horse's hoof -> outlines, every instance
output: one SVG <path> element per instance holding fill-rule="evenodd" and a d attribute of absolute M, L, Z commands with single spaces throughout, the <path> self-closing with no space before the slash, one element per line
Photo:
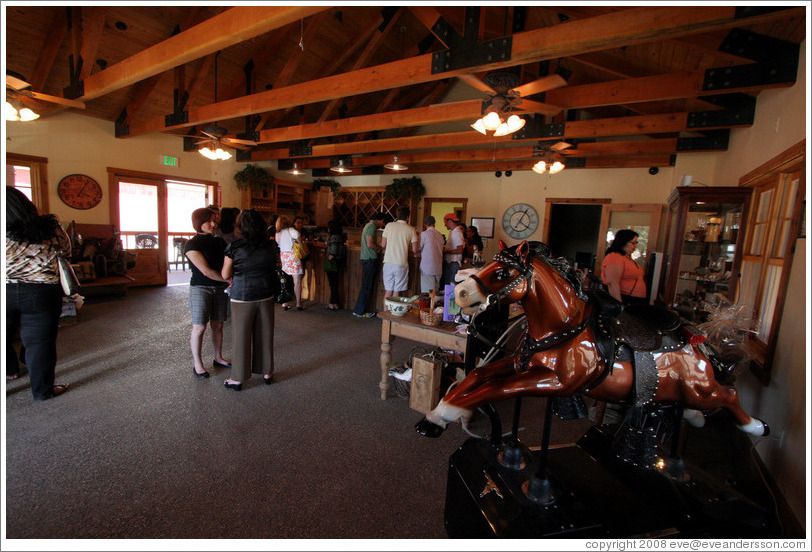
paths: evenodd
<path fill-rule="evenodd" d="M 415 426 L 416 431 L 421 435 L 426 437 L 435 438 L 439 437 L 443 433 L 445 428 L 444 428 L 439 425 L 429 421 L 425 418 L 418 422 Z"/>
<path fill-rule="evenodd" d="M 741 430 L 757 437 L 762 437 L 770 435 L 770 429 L 767 423 L 757 418 L 751 418 L 751 421 L 747 424 L 738 426 Z"/>

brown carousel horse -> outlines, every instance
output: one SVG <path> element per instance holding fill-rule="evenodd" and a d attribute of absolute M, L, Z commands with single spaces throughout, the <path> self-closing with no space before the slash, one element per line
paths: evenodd
<path fill-rule="evenodd" d="M 645 305 L 633 316 L 608 294 L 585 293 L 580 279 L 565 259 L 553 259 L 546 245 L 539 242 L 524 242 L 508 249 L 500 239 L 500 251 L 490 263 L 455 287 L 455 300 L 465 314 L 472 314 L 496 302 L 521 302 L 527 319 L 527 328 L 520 351 L 473 370 L 447 394 L 416 428 L 423 436 L 438 437 L 449 423 L 468 416 L 476 409 L 489 403 L 523 396 L 570 397 L 577 393 L 602 401 L 642 406 L 650 403 L 683 405 L 687 422 L 697 426 L 704 425 L 703 410 L 726 408 L 731 412 L 741 430 L 756 436 L 769 434 L 767 423 L 750 416 L 741 407 L 736 390 L 717 381 L 708 350 L 697 344 L 704 339 L 681 329 L 681 319 L 671 311 Z"/>

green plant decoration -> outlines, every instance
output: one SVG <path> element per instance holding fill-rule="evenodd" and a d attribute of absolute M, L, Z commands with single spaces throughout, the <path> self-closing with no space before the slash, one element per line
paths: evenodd
<path fill-rule="evenodd" d="M 243 169 L 235 173 L 234 178 L 237 188 L 241 190 L 250 190 L 254 192 L 268 193 L 274 185 L 274 176 L 264 168 L 258 165 L 247 164 Z"/>
<path fill-rule="evenodd" d="M 329 187 L 335 196 L 338 192 L 341 185 L 337 181 L 330 179 L 315 179 L 312 186 L 312 191 L 319 191 L 323 187 Z"/>
<path fill-rule="evenodd" d="M 405 197 L 419 202 L 427 193 L 420 177 L 412 176 L 414 177 L 395 178 L 392 183 L 386 186 L 385 191 L 386 196 L 393 199 L 397 199 Z"/>

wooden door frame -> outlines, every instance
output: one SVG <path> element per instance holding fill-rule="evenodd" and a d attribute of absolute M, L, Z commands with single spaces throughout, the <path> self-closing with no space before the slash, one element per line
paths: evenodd
<path fill-rule="evenodd" d="M 177 181 L 206 185 L 210 204 L 220 199 L 219 182 L 173 175 L 146 172 L 112 167 L 107 167 L 108 175 L 108 186 L 110 217 L 110 222 L 120 228 L 119 189 L 119 181 L 130 179 L 136 183 L 156 186 L 158 193 L 158 262 L 159 272 L 162 276 L 162 282 L 154 282 L 158 284 L 166 285 L 166 275 L 168 271 L 168 253 L 169 249 L 167 187 L 167 181 Z"/>
<path fill-rule="evenodd" d="M 542 241 L 546 244 L 548 243 L 552 210 L 553 204 L 570 204 L 593 205 L 601 205 L 610 204 L 612 200 L 609 198 L 546 198 L 545 201 L 544 226 L 542 234 Z"/>
<path fill-rule="evenodd" d="M 31 171 L 31 178 L 33 202 L 37 207 L 40 214 L 46 214 L 50 213 L 48 189 L 49 191 L 47 168 L 48 158 L 42 157 L 6 152 L 6 168 L 10 165 L 28 166 Z"/>
<path fill-rule="evenodd" d="M 596 257 L 596 269 L 601 266 L 605 253 L 605 247 L 601 247 L 605 242 L 605 237 L 608 231 L 611 214 L 616 211 L 637 212 L 647 212 L 651 214 L 651 222 L 648 240 L 648 246 L 646 251 L 650 252 L 657 247 L 664 205 L 655 203 L 647 204 L 637 204 L 633 203 L 619 204 L 611 203 L 603 206 L 599 235 L 599 245 Z"/>
<path fill-rule="evenodd" d="M 468 198 L 449 198 L 423 197 L 423 209 L 424 217 L 431 214 L 431 208 L 433 203 L 462 203 L 462 215 L 461 220 L 464 224 L 467 217 L 467 206 Z M 422 229 L 423 221 L 416 221 L 415 227 Z"/>

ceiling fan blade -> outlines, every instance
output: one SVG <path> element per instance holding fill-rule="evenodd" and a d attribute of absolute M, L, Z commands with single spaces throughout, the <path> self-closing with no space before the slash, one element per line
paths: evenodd
<path fill-rule="evenodd" d="M 63 98 L 26 90 L 24 94 L 37 100 L 56 104 L 58 105 L 80 109 L 85 109 L 86 107 L 85 103 L 80 101 Z"/>
<path fill-rule="evenodd" d="M 249 146 L 238 143 L 231 143 L 231 141 L 225 140 L 229 143 L 227 145 L 236 149 L 245 151 L 251 149 Z"/>
<path fill-rule="evenodd" d="M 205 131 L 200 131 L 201 133 L 202 134 L 209 138 L 213 140 L 218 140 L 221 138 L 220 137 L 213 134 L 211 134 Z"/>
<path fill-rule="evenodd" d="M 555 116 L 563 111 L 562 107 L 552 105 L 525 99 L 521 99 L 518 105 L 518 109 L 530 112 L 542 114 L 548 116 Z"/>
<path fill-rule="evenodd" d="M 549 148 L 560 152 L 573 146 L 572 145 L 572 144 L 565 142 L 561 141 L 554 144 Z"/>
<path fill-rule="evenodd" d="M 15 90 L 20 90 L 31 87 L 31 85 L 21 79 L 14 77 L 10 75 L 6 75 L 6 80 L 7 86 Z"/>
<path fill-rule="evenodd" d="M 234 138 L 225 137 L 221 139 L 230 144 L 239 144 L 249 146 L 256 146 L 259 144 L 254 141 Z"/>
<path fill-rule="evenodd" d="M 473 74 L 463 74 L 458 76 L 458 78 L 467 84 L 480 91 L 490 94 L 494 94 L 497 92 L 488 86 L 481 80 Z"/>
<path fill-rule="evenodd" d="M 543 92 L 563 86 L 564 86 L 568 83 L 564 78 L 557 74 L 553 74 L 519 86 L 513 89 L 524 97 Z"/>

